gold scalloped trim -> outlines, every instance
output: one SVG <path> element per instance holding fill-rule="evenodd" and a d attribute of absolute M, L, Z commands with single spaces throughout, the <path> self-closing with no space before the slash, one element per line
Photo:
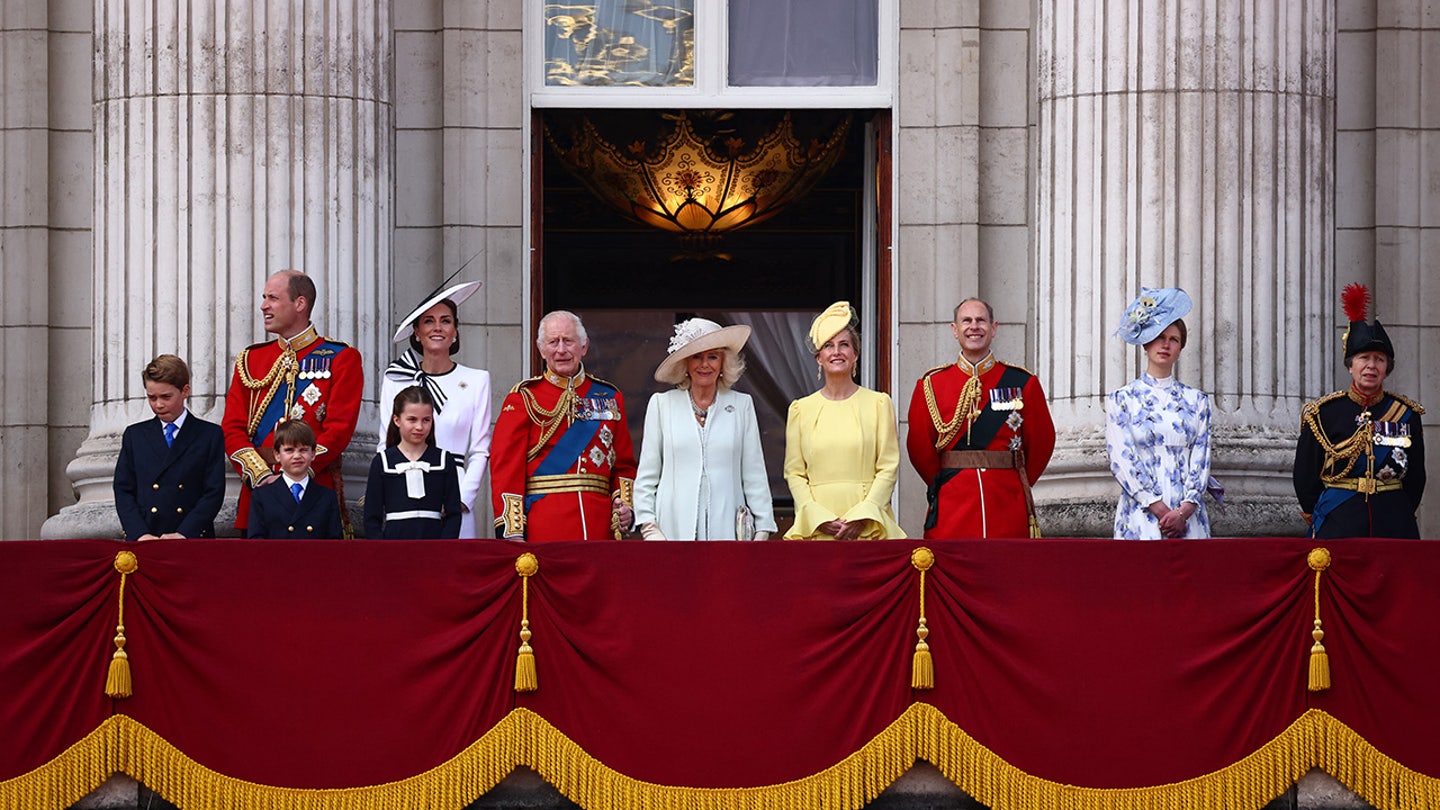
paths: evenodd
<path fill-rule="evenodd" d="M 519 765 L 529 766 L 567 797 L 589 810 L 618 810 L 639 807 L 680 807 L 707 810 L 858 808 L 870 802 L 919 759 L 927 760 L 978 802 L 1006 810 L 1167 810 L 1178 806 L 1261 808 L 1317 766 L 1331 775 L 1379 810 L 1440 807 L 1440 779 L 1420 774 L 1385 756 L 1343 723 L 1323 711 L 1310 709 L 1274 740 L 1232 765 L 1193 779 L 1158 786 L 1110 789 L 1075 787 L 1029 775 L 1001 759 L 928 704 L 916 703 L 862 748 L 826 770 L 788 783 L 748 788 L 701 788 L 658 785 L 626 777 L 593 758 L 554 726 L 530 710 L 516 708 L 479 739 L 445 763 L 416 776 L 374 786 L 337 789 L 299 789 L 268 786 L 224 776 L 198 764 L 144 725 L 124 715 L 113 716 L 45 766 L 0 784 L 0 809 L 67 808 L 100 785 L 110 774 L 123 771 L 187 810 L 261 806 L 278 810 L 361 810 L 376 807 L 461 809 L 495 786 Z"/>

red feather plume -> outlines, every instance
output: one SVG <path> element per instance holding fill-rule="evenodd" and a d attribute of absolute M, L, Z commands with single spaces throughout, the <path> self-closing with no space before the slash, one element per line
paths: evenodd
<path fill-rule="evenodd" d="M 1367 313 L 1370 300 L 1370 294 L 1366 286 L 1358 283 L 1351 283 L 1344 288 L 1342 295 L 1342 303 L 1348 321 L 1353 322 L 1366 320 Z"/>

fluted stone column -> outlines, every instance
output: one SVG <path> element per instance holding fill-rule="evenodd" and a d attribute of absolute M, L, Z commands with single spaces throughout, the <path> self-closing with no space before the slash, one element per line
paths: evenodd
<path fill-rule="evenodd" d="M 1146 0 L 1120 4 L 1073 0 L 1042 0 L 1036 34 L 1038 55 L 1037 270 L 1038 372 L 1048 388 L 1060 437 L 1056 455 L 1037 492 L 1047 511 L 1047 533 L 1108 535 L 1118 490 L 1109 474 L 1103 439 L 1103 396 L 1143 370 L 1143 354 L 1111 336 L 1120 314 L 1141 286 L 1183 286 L 1194 299 L 1188 346 L 1177 369 L 1181 379 L 1212 394 L 1214 474 L 1228 487 L 1227 510 L 1212 510 L 1213 529 L 1221 535 L 1297 532 L 1301 527 L 1289 477 L 1301 403 L 1333 386 L 1338 312 L 1334 271 L 1334 0 L 1282 3 L 1247 0 Z"/>
<path fill-rule="evenodd" d="M 149 415 L 138 373 L 153 356 L 169 351 L 184 356 L 193 371 L 191 411 L 218 422 L 235 352 L 265 337 L 256 308 L 265 277 L 281 268 L 303 269 L 318 283 L 315 321 L 323 334 L 356 345 L 367 363 L 367 397 L 376 390 L 374 360 L 387 356 L 392 220 L 392 60 L 390 0 L 326 0 L 319 2 L 212 0 L 177 5 L 156 0 L 96 0 L 94 24 L 94 300 L 93 401 L 90 433 L 68 470 L 81 501 L 45 523 L 44 537 L 113 535 L 119 532 L 110 488 L 124 425 Z M 374 412 L 367 410 L 345 467 L 363 476 Z M 231 500 L 221 521 L 234 518 Z"/>
<path fill-rule="evenodd" d="M 0 382 L 0 453 L 10 461 L 0 466 L 0 538 L 22 538 L 33 532 L 45 515 L 47 501 L 45 465 L 48 454 L 48 366 L 46 359 L 49 289 L 40 275 L 49 262 L 47 215 L 49 193 L 48 128 L 47 14 L 44 2 L 20 0 L 0 11 L 0 119 Z"/>

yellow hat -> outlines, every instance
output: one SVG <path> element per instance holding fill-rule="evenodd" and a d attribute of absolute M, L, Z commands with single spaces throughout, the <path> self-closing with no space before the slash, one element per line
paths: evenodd
<path fill-rule="evenodd" d="M 831 305 L 813 320 L 809 333 L 812 352 L 818 352 L 821 346 L 841 331 L 849 327 L 853 327 L 858 321 L 855 311 L 848 301 L 838 301 Z"/>

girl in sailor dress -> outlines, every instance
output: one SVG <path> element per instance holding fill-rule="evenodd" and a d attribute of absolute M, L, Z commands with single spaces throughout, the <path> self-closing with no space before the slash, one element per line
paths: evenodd
<path fill-rule="evenodd" d="M 400 390 L 394 399 L 391 423 L 387 430 L 386 448 L 375 456 L 370 469 L 365 498 L 365 537 L 372 539 L 430 539 L 459 537 L 461 520 L 460 482 L 464 466 L 461 458 L 436 446 L 433 428 L 434 412 L 433 401 L 428 391 L 419 385 Z"/>

